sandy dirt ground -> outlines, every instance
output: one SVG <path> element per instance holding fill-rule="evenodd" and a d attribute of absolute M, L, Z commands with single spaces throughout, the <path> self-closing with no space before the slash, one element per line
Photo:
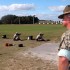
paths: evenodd
<path fill-rule="evenodd" d="M 31 48 L 25 51 L 20 51 L 16 53 L 12 56 L 10 56 L 8 60 L 3 61 L 1 66 L 2 66 L 0 69 L 1 70 L 57 70 L 57 61 L 58 63 L 56 54 L 57 52 L 57 47 L 55 47 L 59 45 L 55 43 L 49 44 L 51 43 L 46 44 L 48 43 L 44 44 L 40 46 L 33 48 Z M 50 48 L 52 45 L 52 49 Z M 53 51 L 54 50 L 56 51 Z M 45 58 L 46 57 L 48 58 Z"/>
<path fill-rule="evenodd" d="M 23 56 L 20 54 L 16 55 L 16 56 L 11 58 L 2 64 L 4 65 L 5 63 L 5 67 L 0 70 L 57 70 L 57 64 L 53 64 L 56 62 L 54 61 L 55 62 L 48 60 L 42 60 L 41 58 L 35 57 Z"/>

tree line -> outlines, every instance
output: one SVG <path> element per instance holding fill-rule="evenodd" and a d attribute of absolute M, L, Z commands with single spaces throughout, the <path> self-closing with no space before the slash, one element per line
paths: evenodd
<path fill-rule="evenodd" d="M 10 15 L 6 15 L 2 17 L 1 16 L 0 24 L 34 24 L 39 22 L 39 21 L 38 17 L 32 16 L 22 16 Z"/>

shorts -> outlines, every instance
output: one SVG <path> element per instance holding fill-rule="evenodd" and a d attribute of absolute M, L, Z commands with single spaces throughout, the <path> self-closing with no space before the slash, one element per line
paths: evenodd
<path fill-rule="evenodd" d="M 62 49 L 58 52 L 58 56 L 63 56 L 67 58 L 69 61 L 70 59 L 70 51 L 65 49 Z"/>

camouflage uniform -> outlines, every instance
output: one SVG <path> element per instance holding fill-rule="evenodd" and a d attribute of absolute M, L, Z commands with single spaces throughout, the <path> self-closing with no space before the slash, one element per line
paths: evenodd
<path fill-rule="evenodd" d="M 64 33 L 63 34 L 61 38 L 61 42 L 59 48 L 60 49 L 65 49 L 70 50 L 70 30 L 69 30 Z"/>

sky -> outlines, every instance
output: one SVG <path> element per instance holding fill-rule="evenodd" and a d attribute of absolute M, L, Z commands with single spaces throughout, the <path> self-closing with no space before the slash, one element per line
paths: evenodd
<path fill-rule="evenodd" d="M 28 15 L 34 16 L 34 15 L 40 19 L 41 20 L 51 20 L 58 21 L 59 19 L 58 20 L 58 15 L 59 15 L 63 13 L 63 9 L 64 9 L 66 5 L 70 5 L 70 0 L 0 0 L 0 18 L 1 18 L 6 15 L 13 14 L 11 15 L 22 16 L 30 16 Z"/>

